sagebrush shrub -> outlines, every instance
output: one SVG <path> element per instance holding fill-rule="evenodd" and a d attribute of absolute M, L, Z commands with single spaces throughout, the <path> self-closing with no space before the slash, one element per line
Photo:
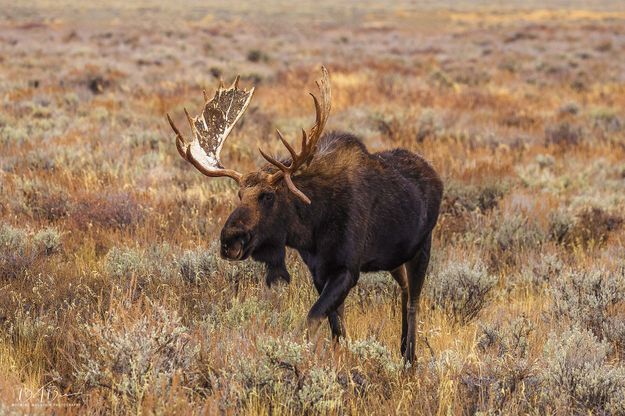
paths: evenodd
<path fill-rule="evenodd" d="M 356 286 L 351 290 L 352 295 L 361 307 L 365 308 L 369 305 L 382 304 L 396 297 L 398 289 L 398 285 L 387 272 L 380 272 L 376 273 L 368 273 L 362 274 Z"/>
<path fill-rule="evenodd" d="M 472 184 L 467 184 L 451 181 L 446 185 L 440 213 L 447 213 L 455 215 L 459 215 L 463 213 L 476 211 L 485 212 L 496 207 L 499 201 L 507 192 L 508 186 L 506 182 L 496 181 L 483 183 L 478 185 Z"/>
<path fill-rule="evenodd" d="M 541 245 L 545 238 L 544 234 L 537 224 L 521 213 L 517 213 L 512 215 L 506 216 L 492 220 L 490 227 L 485 227 L 482 233 L 483 240 L 489 255 L 488 258 L 490 266 L 495 269 L 499 269 L 502 265 L 515 264 L 521 258 L 522 253 L 535 248 Z"/>
<path fill-rule="evenodd" d="M 579 144 L 583 137 L 582 129 L 578 126 L 573 125 L 567 121 L 552 126 L 548 126 L 545 130 L 545 144 L 547 145 L 570 146 Z"/>
<path fill-rule="evenodd" d="M 48 256 L 58 252 L 61 248 L 61 235 L 59 231 L 54 228 L 50 227 L 41 230 L 36 233 L 33 239 L 35 245 L 43 253 Z"/>
<path fill-rule="evenodd" d="M 342 398 L 343 394 L 343 388 L 339 382 L 335 368 L 315 368 L 311 369 L 298 393 L 298 397 L 303 409 L 307 410 L 311 409 L 322 414 L 338 411 L 342 406 L 343 402 Z"/>
<path fill-rule="evenodd" d="M 156 278 L 167 280 L 177 277 L 175 266 L 174 254 L 170 246 L 166 243 L 152 245 L 145 249 L 126 247 L 114 247 L 109 250 L 105 258 L 105 262 L 104 269 L 108 276 L 119 280 L 133 277 L 138 278 L 144 283 Z"/>
<path fill-rule="evenodd" d="M 33 266 L 37 259 L 39 254 L 32 246 L 29 235 L 27 231 L 7 224 L 0 224 L 0 278 L 17 278 L 22 276 Z"/>
<path fill-rule="evenodd" d="M 513 413 L 522 409 L 530 409 L 529 403 L 532 395 L 536 393 L 536 383 L 533 363 L 529 357 L 529 335 L 533 330 L 534 326 L 524 315 L 504 324 L 499 323 L 482 325 L 477 344 L 480 361 L 478 365 L 465 365 L 461 377 L 461 382 L 467 396 L 466 400 L 473 403 L 472 407 L 477 411 L 483 411 L 487 413 L 497 410 L 508 409 L 503 413 Z"/>
<path fill-rule="evenodd" d="M 187 250 L 181 255 L 177 261 L 180 275 L 185 281 L 194 283 L 205 278 L 210 277 L 211 273 L 215 273 L 218 269 L 216 256 L 209 250 L 196 249 L 198 250 Z"/>
<path fill-rule="evenodd" d="M 357 358 L 358 362 L 372 366 L 378 373 L 383 373 L 387 375 L 396 375 L 404 366 L 402 361 L 394 359 L 388 348 L 373 338 L 357 340 L 347 341 L 346 345 L 350 352 Z"/>
<path fill-rule="evenodd" d="M 0 126 L 0 144 L 13 146 L 20 145 L 24 143 L 29 141 L 29 137 L 28 130 L 20 126 L 9 125 Z"/>
<path fill-rule="evenodd" d="M 593 123 L 593 127 L 601 132 L 604 136 L 608 136 L 615 133 L 621 132 L 624 124 L 624 121 L 620 118 L 618 114 L 611 109 L 607 108 L 598 108 L 593 111 L 592 110 L 591 115 Z"/>
<path fill-rule="evenodd" d="M 550 282 L 558 278 L 563 270 L 564 268 L 564 264 L 558 256 L 554 254 L 545 254 L 547 255 L 542 255 L 535 261 L 530 260 L 523 270 L 522 270 L 519 283 L 531 289 L 540 289 L 545 287 Z"/>
<path fill-rule="evenodd" d="M 548 219 L 548 235 L 550 239 L 560 244 L 567 242 L 571 231 L 575 225 L 575 218 L 567 212 L 563 210 L 558 210 L 550 213 Z"/>
<path fill-rule="evenodd" d="M 262 61 L 268 61 L 269 59 L 268 55 L 263 51 L 258 49 L 253 49 L 247 52 L 247 60 L 251 62 L 256 63 Z"/>
<path fill-rule="evenodd" d="M 518 250 L 538 246 L 544 239 L 543 234 L 539 228 L 525 216 L 520 214 L 504 217 L 497 221 L 497 225 L 492 236 L 495 247 L 502 252 L 508 252 L 514 250 Z"/>
<path fill-rule="evenodd" d="M 108 275 L 117 279 L 122 279 L 144 274 L 146 273 L 147 266 L 141 253 L 137 250 L 127 248 L 113 247 L 106 255 L 105 269 Z"/>
<path fill-rule="evenodd" d="M 625 409 L 625 404 L 621 401 L 625 396 L 625 368 L 612 365 L 609 361 L 611 349 L 608 343 L 599 340 L 591 331 L 574 327 L 558 335 L 551 334 L 544 347 L 544 359 L 539 367 L 545 395 L 543 398 L 545 407 L 564 411 L 568 408 L 572 412 L 578 414 L 582 412 L 593 412 L 599 414 L 621 414 Z"/>
<path fill-rule="evenodd" d="M 54 221 L 67 216 L 70 211 L 70 198 L 67 192 L 63 189 L 59 187 L 37 181 L 27 180 L 22 185 L 22 191 L 24 198 L 24 202 L 30 213 L 34 218 L 43 219 L 50 221 Z"/>
<path fill-rule="evenodd" d="M 427 293 L 431 301 L 436 305 L 446 310 L 453 319 L 460 323 L 467 323 L 479 313 L 486 303 L 488 294 L 497 282 L 497 278 L 489 273 L 486 268 L 481 262 L 471 263 L 464 261 L 449 264 L 435 275 L 429 278 L 427 282 Z"/>
<path fill-rule="evenodd" d="M 258 338 L 256 344 L 257 352 L 254 360 L 244 359 L 238 359 L 228 373 L 224 374 L 230 395 L 229 399 L 234 401 L 233 405 L 240 405 L 256 395 L 261 395 L 267 397 L 280 397 L 282 402 L 297 408 L 301 406 L 297 399 L 297 395 L 304 378 L 304 370 L 302 366 L 304 355 L 309 354 L 308 345 L 295 343 L 290 341 L 277 339 L 269 336 Z"/>
<path fill-rule="evenodd" d="M 265 301 L 262 301 L 254 297 L 251 297 L 244 300 L 237 298 L 233 299 L 230 308 L 224 311 L 219 318 L 222 324 L 230 328 L 236 328 L 249 323 L 255 319 L 258 319 L 264 316 L 270 308 Z"/>
<path fill-rule="evenodd" d="M 77 356 L 73 356 L 74 374 L 74 388 L 83 393 L 96 389 L 113 396 L 122 409 L 136 408 L 136 403 L 141 401 L 148 392 L 159 395 L 166 394 L 175 380 L 191 387 L 195 385 L 197 349 L 189 337 L 189 330 L 182 324 L 181 319 L 176 312 L 157 305 L 151 305 L 146 313 L 136 319 L 120 313 L 115 313 L 103 320 L 84 325 L 76 340 Z"/>
<path fill-rule="evenodd" d="M 572 241 L 584 244 L 592 243 L 603 243 L 610 233 L 620 228 L 624 220 L 620 215 L 608 212 L 601 208 L 597 207 L 586 207 L 579 212 L 576 217 L 576 223 L 571 233 L 570 237 Z"/>
<path fill-rule="evenodd" d="M 553 313 L 558 318 L 563 316 L 569 319 L 574 323 L 590 330 L 597 336 L 604 337 L 611 308 L 618 303 L 625 301 L 625 268 L 614 272 L 598 269 L 586 271 L 568 271 L 553 283 L 551 290 L 553 302 Z"/>

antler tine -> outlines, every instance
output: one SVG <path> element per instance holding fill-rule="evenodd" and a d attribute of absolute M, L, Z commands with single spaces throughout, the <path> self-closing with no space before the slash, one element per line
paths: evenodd
<path fill-rule="evenodd" d="M 265 153 L 260 147 L 259 151 L 264 158 L 270 163 L 277 167 L 282 171 L 287 171 L 289 168 L 281 162 Z"/>
<path fill-rule="evenodd" d="M 232 88 L 236 89 L 238 88 L 238 84 L 240 79 L 240 75 L 237 75 L 231 87 Z"/>
<path fill-rule="evenodd" d="M 283 136 L 281 132 L 277 129 L 276 130 L 277 136 L 287 149 L 289 152 L 292 158 L 293 161 L 297 158 L 297 154 L 293 148 Z"/>
<path fill-rule="evenodd" d="M 319 102 L 315 95 L 311 93 L 309 93 L 312 97 L 314 103 L 316 114 L 316 125 L 320 125 L 319 124 L 322 120 L 321 121 L 322 115 L 322 110 L 321 110 Z M 317 85 L 319 85 L 318 82 Z"/>
<path fill-rule="evenodd" d="M 186 141 L 183 137 L 178 129 L 175 125 L 169 114 L 166 114 L 169 123 L 172 129 L 176 135 L 176 146 L 179 153 L 185 160 L 188 160 L 187 155 L 187 151 L 188 145 Z"/>
<path fill-rule="evenodd" d="M 267 155 L 260 149 L 261 155 L 270 163 L 277 167 L 280 170 L 272 175 L 271 181 L 275 181 L 284 177 L 288 187 L 292 192 L 306 203 L 311 204 L 310 199 L 293 185 L 292 177 L 302 165 L 310 163 L 314 156 L 317 149 L 317 143 L 320 138 L 329 115 L 331 98 L 330 93 L 329 77 L 326 68 L 322 66 L 322 79 L 317 85 L 321 95 L 321 103 L 314 94 L 310 94 L 313 99 L 315 110 L 315 123 L 307 134 L 306 130 L 302 129 L 301 149 L 299 155 L 295 151 L 278 130 L 278 137 L 290 153 L 292 160 L 291 164 L 287 167 L 286 165 Z"/>
<path fill-rule="evenodd" d="M 259 148 L 259 151 L 264 158 L 270 163 L 279 168 L 280 170 L 274 174 L 276 178 L 284 178 L 288 188 L 292 192 L 304 202 L 307 204 L 311 204 L 311 200 L 301 191 L 296 187 L 292 180 L 291 176 L 290 167 L 285 166 L 284 164 L 272 157 L 266 154 L 263 150 Z"/>
<path fill-rule="evenodd" d="M 194 123 L 192 118 L 189 114 L 186 108 L 183 108 L 185 114 L 188 122 L 192 130 L 192 132 L 194 132 L 196 128 L 195 129 Z"/>
<path fill-rule="evenodd" d="M 302 151 L 304 151 L 308 153 L 310 149 L 308 148 L 309 144 L 308 138 L 305 129 L 302 128 L 302 143 L 301 148 L 302 146 Z"/>
<path fill-rule="evenodd" d="M 180 132 L 177 128 L 175 124 L 168 113 L 167 112 L 166 116 L 169 123 L 172 129 L 175 133 L 177 137 L 178 138 L 182 138 L 182 136 Z"/>

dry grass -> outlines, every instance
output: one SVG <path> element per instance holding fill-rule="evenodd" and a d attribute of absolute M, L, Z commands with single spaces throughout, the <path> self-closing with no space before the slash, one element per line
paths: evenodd
<path fill-rule="evenodd" d="M 625 399 L 625 262 L 625 22 L 622 7 L 606 1 L 595 9 L 543 7 L 528 14 L 513 6 L 497 11 L 487 3 L 457 5 L 453 12 L 401 2 L 391 9 L 367 1 L 356 9 L 325 0 L 296 10 L 276 0 L 249 19 L 250 5 L 237 1 L 229 8 L 190 2 L 190 8 L 121 2 L 77 11 L 30 1 L 0 13 L 0 412 L 63 413 L 298 414 L 471 414 L 478 412 L 513 414 L 623 414 Z M 292 285 L 265 290 L 262 267 L 252 263 L 230 264 L 217 257 L 218 230 L 235 204 L 235 188 L 225 179 L 207 180 L 179 158 L 163 115 L 168 110 L 182 126 L 182 108 L 198 109 L 202 90 L 240 73 L 243 85 L 258 85 L 253 103 L 224 150 L 226 161 L 245 171 L 259 164 L 258 144 L 280 152 L 273 128 L 292 134 L 311 121 L 312 109 L 305 92 L 312 89 L 321 62 L 331 70 L 334 100 L 329 128 L 356 132 L 373 151 L 401 146 L 425 154 L 443 176 L 448 187 L 434 245 L 433 259 L 420 308 L 418 359 L 413 368 L 404 368 L 399 353 L 400 311 L 398 288 L 386 273 L 365 275 L 347 300 L 348 341 L 337 347 L 327 343 L 314 352 L 301 333 L 307 310 L 316 297 L 307 271 L 295 253 L 288 254 Z"/>

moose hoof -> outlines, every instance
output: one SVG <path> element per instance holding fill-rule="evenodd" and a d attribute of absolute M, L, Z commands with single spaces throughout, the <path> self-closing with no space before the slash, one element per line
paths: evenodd
<path fill-rule="evenodd" d="M 321 319 L 312 318 L 308 318 L 306 324 L 306 335 L 307 341 L 313 344 L 313 350 L 316 351 L 319 343 L 319 328 L 321 323 Z"/>

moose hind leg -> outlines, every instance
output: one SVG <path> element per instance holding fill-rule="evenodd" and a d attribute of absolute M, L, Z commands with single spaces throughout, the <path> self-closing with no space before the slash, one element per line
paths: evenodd
<path fill-rule="evenodd" d="M 408 282 L 408 299 L 407 316 L 408 324 L 407 326 L 406 349 L 404 353 L 404 358 L 409 362 L 413 362 L 415 357 L 416 339 L 416 317 L 418 310 L 420 293 L 422 289 L 430 257 L 431 243 L 431 231 L 424 241 L 421 248 L 413 259 L 406 263 Z"/>
<path fill-rule="evenodd" d="M 401 344 L 401 352 L 403 356 L 405 354 L 406 346 L 406 340 L 408 328 L 407 312 L 408 294 L 408 280 L 407 273 L 405 265 L 401 265 L 401 266 L 394 270 L 390 272 L 392 276 L 399 285 L 401 289 L 402 324 Z"/>

